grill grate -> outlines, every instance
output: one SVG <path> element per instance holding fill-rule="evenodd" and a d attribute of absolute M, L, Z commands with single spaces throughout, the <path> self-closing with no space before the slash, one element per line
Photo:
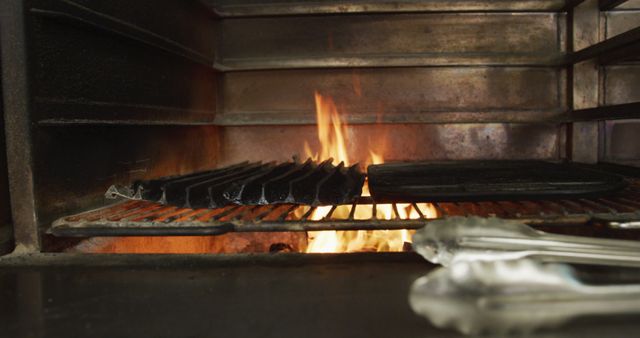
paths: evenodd
<path fill-rule="evenodd" d="M 364 197 L 352 204 L 321 207 L 325 217 L 315 221 L 311 217 L 319 207 L 285 204 L 250 206 L 231 205 L 215 209 L 198 209 L 182 208 L 144 201 L 126 201 L 98 209 L 62 218 L 54 222 L 48 233 L 58 236 L 119 236 L 142 235 L 211 235 L 233 232 L 312 231 L 321 230 L 358 230 L 413 229 L 421 228 L 431 219 L 420 203 L 377 205 L 369 198 Z M 439 218 L 454 216 L 495 216 L 507 219 L 516 219 L 532 225 L 583 224 L 595 219 L 629 221 L 640 219 L 640 185 L 636 182 L 616 194 L 594 198 L 518 201 L 460 202 L 437 202 L 431 203 Z M 393 209 L 391 219 L 385 219 L 378 211 L 381 206 Z"/>
<path fill-rule="evenodd" d="M 359 169 L 357 164 L 347 168 L 342 161 L 336 166 L 332 165 L 333 158 L 319 163 L 309 159 L 305 163 L 291 162 L 276 164 L 272 162 L 264 164 L 260 162 L 252 163 L 246 162 L 223 168 L 179 176 L 172 176 L 134 183 L 131 187 L 111 186 L 105 195 L 109 198 L 123 197 L 136 200 L 144 200 L 186 208 L 220 208 L 233 203 L 245 205 L 261 205 L 281 203 L 290 203 L 316 205 L 325 205 L 350 203 L 361 194 L 365 176 Z"/>

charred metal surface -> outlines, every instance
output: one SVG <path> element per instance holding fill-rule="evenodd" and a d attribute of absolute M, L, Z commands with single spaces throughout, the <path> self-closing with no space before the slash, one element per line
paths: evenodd
<path fill-rule="evenodd" d="M 264 18 L 243 18 L 221 21 L 223 37 L 220 47 L 220 62 L 229 70 L 329 67 L 425 66 L 462 65 L 559 65 L 564 48 L 559 32 L 561 15 L 555 13 L 426 13 L 420 14 L 319 16 Z"/>
<path fill-rule="evenodd" d="M 31 0 L 21 2 L 24 11 L 4 22 L 24 19 L 27 29 L 24 35 L 13 34 L 11 39 L 19 39 L 23 45 L 7 47 L 7 53 L 23 53 L 20 65 L 9 68 L 15 71 L 28 73 L 28 94 L 24 94 L 24 108 L 14 115 L 24 120 L 28 133 L 22 133 L 28 140 L 20 141 L 17 153 L 7 155 L 13 159 L 30 157 L 33 143 L 33 162 L 18 171 L 19 175 L 32 175 L 33 187 L 20 188 L 22 195 L 34 191 L 28 202 L 13 203 L 21 208 L 35 207 L 31 210 L 33 222 L 45 224 L 65 214 L 104 204 L 104 187 L 136 180 L 208 169 L 216 165 L 220 145 L 218 128 L 210 126 L 215 116 L 216 102 L 215 41 L 216 25 L 210 12 L 198 1 L 176 1 L 172 0 L 140 1 Z M 11 86 L 20 89 L 21 81 L 13 81 Z M 10 94 L 13 101 L 21 97 L 14 92 Z M 19 132 L 19 128 L 7 128 Z M 19 1 L 8 1 L 14 5 Z"/>
<path fill-rule="evenodd" d="M 553 0 L 495 1 L 469 0 L 455 1 L 437 0 L 415 1 L 356 1 L 334 0 L 321 2 L 310 0 L 284 2 L 280 1 L 222 0 L 201 0 L 206 4 L 220 17 L 225 18 L 252 16 L 281 16 L 300 15 L 374 13 L 444 12 L 539 12 L 546 12 L 563 10 L 565 4 L 565 0 Z"/>
<path fill-rule="evenodd" d="M 132 199 L 140 199 L 185 208 L 220 208 L 233 203 L 241 205 L 261 205 L 287 203 L 314 205 L 329 205 L 351 203 L 356 198 L 360 196 L 365 177 L 359 170 L 357 164 L 349 168 L 345 168 L 343 161 L 336 166 L 332 165 L 333 160 L 327 160 L 321 163 L 315 163 L 310 159 L 304 163 L 287 162 L 276 165 L 272 163 L 244 163 L 209 171 L 137 182 L 130 188 L 119 188 L 113 185 L 107 193 L 107 197 L 114 198 L 120 196 Z"/>
<path fill-rule="evenodd" d="M 73 213 L 83 209 L 104 205 L 105 201 L 104 194 L 105 188 L 113 184 L 126 185 L 134 181 L 206 170 L 216 167 L 219 159 L 218 153 L 220 145 L 218 128 L 210 126 L 105 126 L 86 125 L 67 128 L 59 127 L 42 128 L 34 138 L 36 155 L 34 164 L 37 192 L 40 201 L 39 210 L 43 221 L 55 219 L 65 214 Z"/>
<path fill-rule="evenodd" d="M 589 197 L 608 194 L 623 188 L 627 185 L 622 177 L 582 168 L 568 163 L 554 163 L 538 161 L 461 161 L 455 162 L 391 163 L 368 166 L 368 180 L 372 198 L 379 203 L 385 202 L 480 201 L 568 198 Z"/>

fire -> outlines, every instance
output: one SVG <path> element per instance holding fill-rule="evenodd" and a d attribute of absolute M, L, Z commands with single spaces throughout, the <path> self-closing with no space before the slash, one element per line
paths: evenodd
<path fill-rule="evenodd" d="M 357 231 L 324 231 L 308 232 L 308 244 L 306 252 L 311 253 L 324 253 L 374 251 L 403 251 L 405 244 L 411 242 L 412 230 L 359 230 Z M 313 152 L 306 141 L 303 147 L 307 156 L 316 160 L 324 160 L 332 157 L 335 163 L 344 162 L 346 166 L 350 165 L 346 144 L 347 126 L 343 121 L 333 100 L 316 92 L 315 96 L 318 138 L 321 148 L 319 152 Z M 428 218 L 436 218 L 437 214 L 434 207 L 427 203 L 421 203 L 416 205 L 421 211 L 416 210 L 411 204 L 397 204 L 397 217 L 401 219 L 419 219 L 421 213 Z M 396 214 L 391 204 L 378 204 L 376 208 L 375 218 L 389 220 L 395 218 Z M 354 220 L 370 220 L 373 216 L 373 205 L 358 205 L 354 213 Z M 384 158 L 381 149 L 370 149 L 366 163 L 379 164 L 384 163 Z M 351 206 L 346 205 L 337 207 L 331 215 L 332 219 L 346 219 L 349 215 Z M 323 206 L 318 208 L 309 216 L 310 220 L 320 220 L 326 217 L 331 210 L 331 206 Z M 365 181 L 362 196 L 370 196 L 368 185 Z"/>

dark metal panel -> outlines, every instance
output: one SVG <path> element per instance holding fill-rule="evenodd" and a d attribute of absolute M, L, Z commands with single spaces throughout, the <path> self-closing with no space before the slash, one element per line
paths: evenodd
<path fill-rule="evenodd" d="M 640 118 L 640 102 L 634 102 L 625 104 L 611 105 L 592 108 L 579 109 L 571 112 L 568 115 L 569 120 L 574 121 L 586 121 L 607 120 L 630 119 L 636 119 Z"/>
<path fill-rule="evenodd" d="M 568 12 L 570 12 L 576 7 L 583 3 L 586 0 L 566 0 L 565 3 L 565 5 L 562 10 Z"/>
<path fill-rule="evenodd" d="M 559 22 L 562 16 L 555 13 L 439 13 L 435 14 L 414 14 L 288 17 L 272 18 L 247 18 L 222 21 L 221 62 L 228 70 L 273 68 L 348 67 L 487 64 L 552 65 L 559 63 L 564 46 L 560 43 Z"/>
<path fill-rule="evenodd" d="M 559 69 L 512 67 L 426 67 L 422 68 L 375 68 L 356 69 L 264 71 L 226 73 L 223 78 L 224 113 L 217 116 L 216 123 L 226 125 L 293 124 L 315 124 L 314 90 L 333 98 L 345 120 L 350 123 L 426 123 L 495 122 L 541 122 L 557 120 L 566 109 L 563 71 Z"/>
<path fill-rule="evenodd" d="M 212 126 L 98 126 L 89 125 L 83 126 L 40 128 L 34 139 L 35 149 L 34 168 L 39 217 L 43 222 L 49 222 L 62 215 L 101 205 L 105 202 L 104 194 L 107 188 L 113 184 L 125 185 L 137 179 L 145 179 L 177 174 L 182 174 L 214 168 L 219 160 L 219 130 Z"/>
<path fill-rule="evenodd" d="M 213 66 L 215 55 L 213 40 L 214 32 L 213 17 L 206 8 L 197 1 L 165 0 L 138 0 L 134 2 L 123 0 L 100 1 L 88 0 L 39 0 L 31 2 L 30 11 L 35 14 L 80 25 L 85 28 L 109 31 L 123 36 L 182 56 L 209 66 Z"/>
<path fill-rule="evenodd" d="M 2 91 L 2 81 L 0 81 L 0 255 L 11 251 L 13 247 L 13 232 L 8 178 L 5 133 L 4 110 Z M 0 61 L 0 74 L 2 74 L 2 64 Z M 0 39 L 0 51 L 2 47 L 2 39 Z"/>
<path fill-rule="evenodd" d="M 217 15 L 224 18 L 231 17 L 256 16 L 275 16 L 325 14 L 370 13 L 445 12 L 453 11 L 460 12 L 472 11 L 476 12 L 491 11 L 517 12 L 522 11 L 559 11 L 566 5 L 564 0 L 544 0 L 540 1 L 532 0 L 517 1 L 473 0 L 452 1 L 440 0 L 413 1 L 409 0 L 393 1 L 359 1 L 331 0 L 327 1 L 303 0 L 288 1 L 274 0 L 203 0 Z"/>
<path fill-rule="evenodd" d="M 634 10 L 640 9 L 640 0 L 627 0 L 626 2 L 618 6 L 614 11 Z"/>
<path fill-rule="evenodd" d="M 252 337 L 258 335 L 266 338 L 277 337 L 323 337 L 332 331 L 332 336 L 357 338 L 394 337 L 418 338 L 426 335 L 447 338 L 460 338 L 456 333 L 444 333 L 413 313 L 407 301 L 410 284 L 434 266 L 412 255 L 406 258 L 377 253 L 366 255 L 347 255 L 343 258 L 332 255 L 265 255 L 261 258 L 254 255 L 230 258 L 225 255 L 175 255 L 171 257 L 140 255 L 76 255 L 66 262 L 87 261 L 79 256 L 90 257 L 97 265 L 87 268 L 43 268 L 1 269 L 0 282 L 3 286 L 0 329 L 7 337 L 115 337 L 120 336 L 149 337 Z M 40 266 L 62 266 L 53 262 L 64 260 L 66 255 L 39 260 Z M 107 263 L 100 268 L 100 261 Z"/>
<path fill-rule="evenodd" d="M 2 90 L 2 83 L 0 80 L 0 255 L 11 251 L 13 247 L 13 232 L 10 200 L 8 178 L 5 133 L 4 112 Z M 0 38 L 0 51 L 2 47 L 2 41 Z M 2 63 L 0 63 L 0 75 L 1 73 Z"/>
<path fill-rule="evenodd" d="M 27 65 L 28 61 L 26 41 L 27 31 L 24 9 L 24 2 L 18 0 L 0 1 L 0 38 L 2 50 L 2 81 L 5 127 L 7 150 L 7 162 L 15 238 L 16 250 L 25 251 L 39 251 L 40 244 L 34 187 L 32 164 L 32 131 L 30 121 L 29 77 L 27 73 Z"/>
<path fill-rule="evenodd" d="M 606 121 L 605 160 L 617 163 L 625 163 L 636 166 L 640 165 L 640 142 L 638 142 L 638 132 L 640 129 L 640 120 L 617 121 Z M 636 108 L 636 118 L 640 118 L 640 108 Z"/>
<path fill-rule="evenodd" d="M 204 124 L 213 122 L 215 111 L 216 74 L 212 69 L 213 21 L 207 14 L 203 19 L 201 6 L 183 5 L 187 2 L 165 0 L 158 2 L 90 2 L 91 9 L 69 1 L 45 1 L 32 4 L 38 10 L 28 13 L 32 27 L 29 47 L 34 60 L 31 64 L 33 72 L 34 119 L 47 124 L 71 123 Z M 176 11 L 175 18 L 161 22 L 166 11 Z M 181 50 L 185 53 L 198 50 L 192 57 L 183 57 Z M 40 15 L 46 12 L 64 13 L 58 16 Z M 67 20 L 65 15 L 80 16 L 80 19 Z M 192 62 L 198 55 L 205 59 L 201 62 Z M 185 37 L 193 34 L 197 35 L 197 39 Z M 139 43 L 146 39 L 151 39 L 150 43 Z M 122 29 L 135 32 L 120 33 Z M 162 48 L 148 48 L 159 44 Z M 192 21 L 186 21 L 190 13 Z"/>

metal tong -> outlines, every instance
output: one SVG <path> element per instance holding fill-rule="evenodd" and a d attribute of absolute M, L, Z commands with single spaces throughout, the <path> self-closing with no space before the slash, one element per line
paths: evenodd
<path fill-rule="evenodd" d="M 413 236 L 413 249 L 431 262 L 448 266 L 458 260 L 488 260 L 530 258 L 546 262 L 561 262 L 600 265 L 640 267 L 640 242 L 624 240 L 603 239 L 551 234 L 536 230 L 520 222 L 493 218 L 467 217 L 452 217 L 431 222 Z"/>
<path fill-rule="evenodd" d="M 572 268 L 565 264 L 544 264 L 529 259 L 484 261 L 458 261 L 448 268 L 440 268 L 413 282 L 409 295 L 409 303 L 414 311 L 430 320 L 437 327 L 453 328 L 466 334 L 490 333 L 501 334 L 518 332 L 527 333 L 542 328 L 556 327 L 574 318 L 584 316 L 606 316 L 622 314 L 640 313 L 640 285 L 617 285 L 593 286 L 584 284 L 575 278 Z"/>

